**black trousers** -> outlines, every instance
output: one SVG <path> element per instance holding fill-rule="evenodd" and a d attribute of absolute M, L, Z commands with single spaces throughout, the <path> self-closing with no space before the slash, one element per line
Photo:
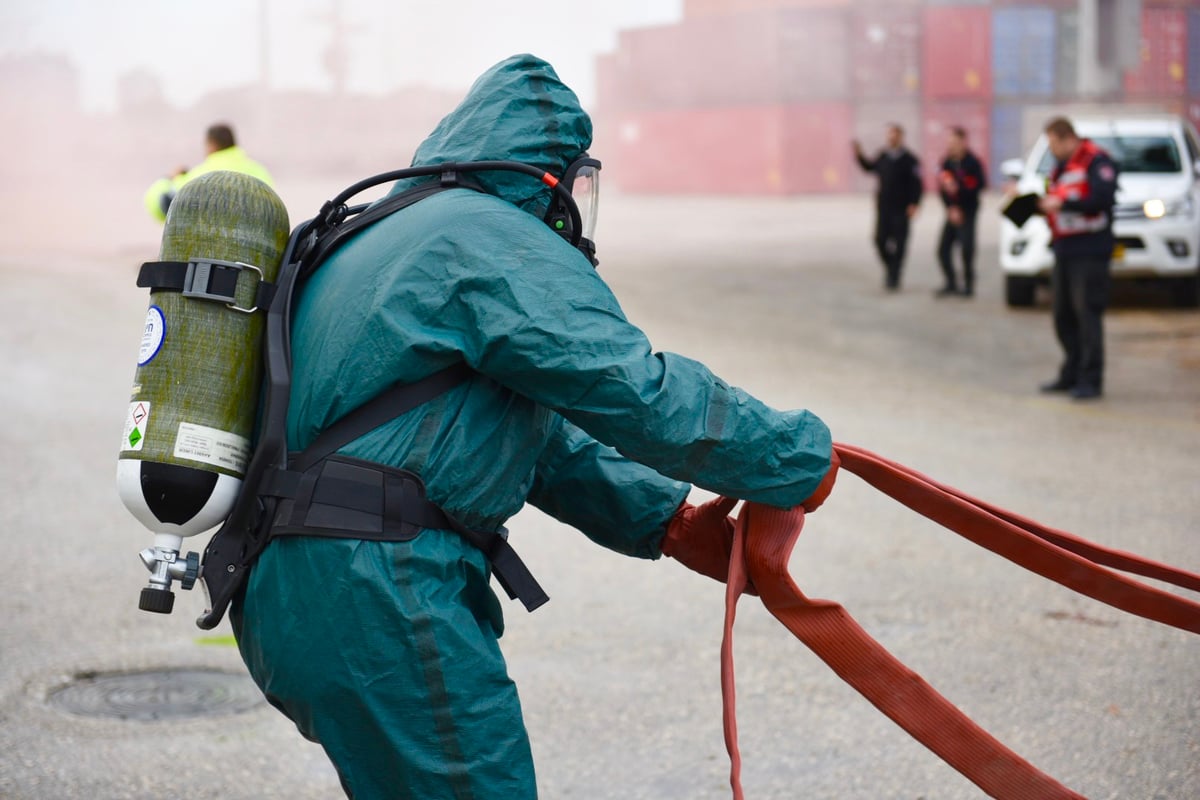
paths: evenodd
<path fill-rule="evenodd" d="M 890 288 L 895 288 L 899 286 L 909 231 L 909 219 L 905 208 L 894 209 L 880 206 L 877 210 L 877 220 L 875 242 L 879 255 L 885 269 L 885 283 Z"/>
<path fill-rule="evenodd" d="M 953 249 L 956 242 L 960 247 L 963 264 L 963 279 L 960 287 L 967 292 L 972 292 L 975 280 L 974 266 L 977 211 L 964 212 L 961 225 L 954 225 L 948 220 L 944 223 L 938 248 L 938 257 L 945 280 L 945 288 L 956 289 L 960 286 L 953 263 Z"/>
<path fill-rule="evenodd" d="M 1111 283 L 1110 260 L 1108 256 L 1058 256 L 1056 260 L 1053 273 L 1053 316 L 1055 332 L 1064 352 L 1064 359 L 1058 378 L 1067 385 L 1103 389 L 1104 348 L 1102 317 L 1108 303 Z"/>

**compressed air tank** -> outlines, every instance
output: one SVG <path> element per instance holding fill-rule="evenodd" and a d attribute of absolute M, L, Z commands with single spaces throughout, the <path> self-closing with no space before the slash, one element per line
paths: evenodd
<path fill-rule="evenodd" d="M 274 283 L 290 231 L 286 208 L 275 192 L 258 178 L 222 170 L 204 175 L 185 184 L 171 203 L 165 223 L 158 262 L 149 266 L 189 277 L 185 290 L 152 285 L 120 447 L 117 478 L 119 496 L 132 514 L 157 536 L 158 546 L 176 550 L 181 539 L 215 527 L 229 514 L 249 460 L 263 367 L 261 345 L 265 319 L 261 283 Z M 224 292 L 234 294 L 233 302 L 212 298 Z"/>

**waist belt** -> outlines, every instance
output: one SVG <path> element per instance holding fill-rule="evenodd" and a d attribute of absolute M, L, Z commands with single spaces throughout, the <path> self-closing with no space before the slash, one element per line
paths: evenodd
<path fill-rule="evenodd" d="M 530 612 L 547 601 L 548 597 L 508 542 L 505 529 L 484 531 L 468 528 L 426 497 L 425 485 L 417 474 L 408 471 L 340 455 L 332 455 L 321 459 L 303 471 L 273 471 L 259 494 L 280 498 L 269 534 L 270 538 L 292 535 L 388 541 L 409 541 L 426 528 L 454 531 L 486 555 L 497 579 L 510 597 L 519 599 Z"/>
<path fill-rule="evenodd" d="M 1042 772 L 995 739 L 870 637 L 839 603 L 806 597 L 790 577 L 787 563 L 804 523 L 804 509 L 783 510 L 746 502 L 738 515 L 727 582 L 725 625 L 721 656 L 726 742 L 731 760 L 731 783 L 735 799 L 742 797 L 734 699 L 732 632 L 737 599 L 751 581 L 768 610 L 843 679 L 901 727 L 987 793 L 1002 800 L 1081 800 L 1081 796 Z M 1111 567 L 1200 592 L 1200 576 L 1130 554 L 1105 548 L 990 505 L 859 448 L 836 444 L 842 467 L 908 507 L 1011 561 L 1074 590 L 1122 610 L 1184 630 L 1200 634 L 1200 604 L 1116 573 Z"/>

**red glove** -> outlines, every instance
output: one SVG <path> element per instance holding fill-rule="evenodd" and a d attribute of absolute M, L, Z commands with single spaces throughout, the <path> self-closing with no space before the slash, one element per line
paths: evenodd
<path fill-rule="evenodd" d="M 679 561 L 692 570 L 723 583 L 727 582 L 734 532 L 735 521 L 727 515 L 739 501 L 733 498 L 718 497 L 696 507 L 686 502 L 682 503 L 670 520 L 661 547 L 663 553 Z M 832 491 L 840 465 L 840 456 L 832 450 L 830 468 L 815 491 L 800 504 L 807 512 L 815 511 L 826 499 Z M 752 584 L 747 584 L 746 594 L 758 595 Z"/>
<path fill-rule="evenodd" d="M 807 512 L 813 512 L 822 505 L 832 491 L 841 462 L 835 447 L 831 452 L 829 470 L 816 489 L 809 497 L 800 504 Z"/>
<path fill-rule="evenodd" d="M 697 507 L 685 502 L 681 505 L 668 523 L 667 534 L 662 543 L 662 553 L 676 559 L 692 570 L 723 583 L 727 581 L 734 531 L 734 520 L 727 515 L 739 501 L 734 498 L 718 497 Z M 758 594 L 753 586 L 747 585 L 746 594 Z"/>

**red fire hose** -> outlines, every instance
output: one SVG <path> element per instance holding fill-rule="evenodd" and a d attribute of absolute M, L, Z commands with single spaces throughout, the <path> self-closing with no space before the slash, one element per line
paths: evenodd
<path fill-rule="evenodd" d="M 842 678 L 892 720 L 988 794 L 1000 800 L 1051 800 L 1083 798 L 1001 744 L 868 635 L 841 606 L 831 601 L 806 598 L 788 573 L 788 559 L 804 525 L 804 509 L 783 510 L 747 502 L 738 514 L 727 584 L 725 622 L 721 659 L 726 744 L 731 760 L 731 784 L 736 800 L 743 798 L 735 713 L 732 632 L 737 600 L 750 581 L 771 613 Z M 1111 550 L 987 504 L 855 446 L 835 444 L 842 467 L 908 507 L 1021 566 L 1076 591 L 1130 613 L 1200 634 L 1200 604 L 1116 573 L 1110 567 L 1200 592 L 1200 576 L 1120 551 Z"/>

